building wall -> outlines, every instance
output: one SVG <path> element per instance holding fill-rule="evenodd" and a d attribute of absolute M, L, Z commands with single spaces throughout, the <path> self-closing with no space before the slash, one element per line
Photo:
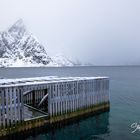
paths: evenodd
<path fill-rule="evenodd" d="M 74 81 L 66 82 L 62 82 L 51 84 L 49 89 L 49 112 L 50 116 L 54 116 L 63 114 L 76 111 L 77 110 L 85 108 L 89 108 L 91 106 L 98 104 L 99 104 L 110 101 L 109 100 L 109 79 L 107 78 L 103 78 L 101 79 L 83 80 Z"/>
<path fill-rule="evenodd" d="M 100 79 L 81 80 L 73 81 L 61 82 L 45 84 L 39 84 L 20 86 L 0 88 L 0 127 L 2 128 L 6 128 L 8 127 L 24 120 L 24 103 L 25 102 L 29 104 L 34 102 L 38 104 L 43 97 L 46 93 L 46 89 L 47 89 L 48 97 L 48 112 L 51 117 L 55 116 L 68 113 L 77 111 L 77 110 L 89 108 L 90 106 L 106 102 L 110 101 L 109 100 L 109 79 L 107 78 L 98 78 Z M 33 94 L 29 94 L 25 100 L 25 101 L 23 101 L 23 94 L 28 91 L 32 91 L 34 92 Z"/>
<path fill-rule="evenodd" d="M 23 99 L 22 88 L 18 87 L 8 87 L 6 88 L 0 88 L 0 127 L 2 128 L 6 128 L 17 123 L 18 122 L 22 121 L 24 119 L 23 114 Z"/>

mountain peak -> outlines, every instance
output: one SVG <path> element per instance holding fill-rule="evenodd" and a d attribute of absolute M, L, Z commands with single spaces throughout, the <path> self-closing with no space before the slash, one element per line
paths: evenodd
<path fill-rule="evenodd" d="M 22 19 L 17 20 L 10 28 L 9 31 L 10 31 L 14 28 L 25 28 L 25 27 L 24 23 Z"/>
<path fill-rule="evenodd" d="M 44 46 L 30 33 L 26 30 L 26 26 L 24 24 L 22 19 L 20 19 L 12 25 L 9 29 L 5 31 L 0 34 L 0 67 L 17 67 L 24 66 L 22 67 L 35 66 L 73 66 L 73 63 L 62 54 L 60 54 L 53 58 L 54 57 L 51 58 L 47 53 Z"/>
<path fill-rule="evenodd" d="M 17 20 L 9 29 L 8 32 L 14 37 L 18 39 L 21 39 L 25 33 L 26 31 L 27 33 L 26 29 L 26 25 L 25 27 L 24 23 L 22 19 Z"/>
<path fill-rule="evenodd" d="M 14 26 L 20 26 L 21 27 L 22 26 L 23 28 L 24 24 L 24 23 L 22 19 L 18 19 L 14 24 Z"/>

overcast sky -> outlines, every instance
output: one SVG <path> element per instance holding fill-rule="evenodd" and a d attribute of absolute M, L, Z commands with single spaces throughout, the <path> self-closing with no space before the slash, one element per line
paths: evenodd
<path fill-rule="evenodd" d="M 58 53 L 62 53 L 70 58 L 74 60 L 78 60 L 85 63 L 91 63 L 95 65 L 109 65 L 132 64 L 140 64 L 140 0 L 0 0 L 0 30 L 3 31 L 9 27 L 20 18 L 22 18 L 27 27 L 40 41 L 46 48 L 49 55 L 54 55 Z"/>

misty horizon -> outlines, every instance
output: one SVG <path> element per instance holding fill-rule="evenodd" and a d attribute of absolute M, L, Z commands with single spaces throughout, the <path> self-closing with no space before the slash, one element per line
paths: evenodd
<path fill-rule="evenodd" d="M 140 24 L 139 6 L 140 2 L 137 0 L 132 2 L 131 0 L 117 1 L 113 1 L 109 0 L 100 2 L 96 0 L 92 1 L 90 0 L 87 2 L 83 0 L 81 1 L 78 0 L 65 2 L 64 0 L 60 1 L 32 1 L 34 0 L 29 1 L 25 0 L 20 2 L 16 0 L 10 1 L 6 0 L 0 3 L 3 5 L 0 10 L 0 16 L 1 20 L 0 31 L 4 31 L 8 29 L 7 28 L 12 26 L 18 19 L 22 19 L 28 30 L 34 35 L 35 35 L 45 48 L 48 54 L 52 56 L 59 53 L 63 54 L 69 58 L 74 61 L 79 61 L 83 63 L 87 63 L 95 65 L 140 65 L 140 59 L 139 50 L 140 42 L 139 37 L 140 33 L 139 22 Z"/>

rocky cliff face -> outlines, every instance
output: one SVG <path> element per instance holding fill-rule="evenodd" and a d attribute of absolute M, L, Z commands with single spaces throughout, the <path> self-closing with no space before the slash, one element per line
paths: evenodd
<path fill-rule="evenodd" d="M 20 19 L 12 26 L 6 31 L 0 32 L 0 67 L 27 67 L 34 66 L 32 67 L 45 66 L 73 66 L 77 64 L 73 62 L 67 58 L 62 54 L 61 53 L 56 55 L 52 57 L 48 56 L 44 46 L 38 41 L 36 37 L 31 34 L 26 28 L 26 27 L 21 19 Z"/>
<path fill-rule="evenodd" d="M 0 33 L 0 66 L 6 66 L 4 67 L 13 66 L 44 66 L 50 64 L 48 63 L 53 63 L 53 61 L 48 55 L 44 47 L 39 42 L 32 34 L 28 32 L 22 20 L 20 19 L 10 28 L 6 31 Z"/>

